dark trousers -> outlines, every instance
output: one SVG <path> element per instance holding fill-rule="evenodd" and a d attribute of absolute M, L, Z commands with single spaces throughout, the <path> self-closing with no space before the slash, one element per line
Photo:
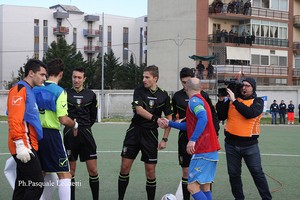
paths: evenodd
<path fill-rule="evenodd" d="M 277 114 L 279 113 L 275 112 L 271 112 L 272 118 L 272 124 L 276 124 Z"/>
<path fill-rule="evenodd" d="M 287 114 L 282 113 L 278 114 L 280 115 L 280 124 L 285 124 L 285 115 Z"/>
<path fill-rule="evenodd" d="M 225 147 L 227 163 L 227 167 L 231 186 L 232 193 L 235 199 L 236 200 L 244 200 L 245 198 L 243 191 L 243 186 L 241 176 L 242 158 L 244 160 L 251 174 L 255 184 L 258 190 L 262 200 L 269 200 L 273 198 L 270 193 L 268 184 L 264 173 L 262 168 L 261 161 L 260 153 L 259 149 L 258 144 L 247 146 L 240 147 L 232 145 L 225 143 Z"/>
<path fill-rule="evenodd" d="M 23 163 L 18 159 L 14 156 L 13 156 L 17 164 L 17 170 L 16 168 L 17 175 L 15 185 L 15 189 L 13 193 L 13 200 L 39 200 L 43 192 L 43 187 L 44 179 L 42 173 L 42 171 L 39 159 L 36 152 L 32 149 L 33 154 L 35 155 L 31 155 L 31 159 L 28 163 Z"/>

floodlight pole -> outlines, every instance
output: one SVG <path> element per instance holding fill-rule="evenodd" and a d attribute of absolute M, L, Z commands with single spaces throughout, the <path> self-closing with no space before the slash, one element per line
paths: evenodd
<path fill-rule="evenodd" d="M 101 122 L 104 114 L 104 11 L 102 14 L 102 26 L 101 43 L 101 60 L 102 58 L 101 63 L 101 105 L 100 103 L 101 107 L 101 116 L 100 118 Z"/>

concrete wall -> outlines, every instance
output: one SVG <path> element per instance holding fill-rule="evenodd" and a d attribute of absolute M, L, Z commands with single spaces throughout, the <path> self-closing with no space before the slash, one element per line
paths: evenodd
<path fill-rule="evenodd" d="M 133 96 L 133 90 L 104 90 L 104 99 L 103 112 L 101 112 L 101 95 L 101 91 L 95 90 L 98 100 L 98 108 L 99 118 L 101 118 L 101 113 L 103 114 L 104 118 L 119 117 L 131 117 L 133 113 L 131 105 Z M 267 96 L 268 99 L 267 104 L 267 108 L 268 110 L 274 99 L 276 99 L 278 104 L 279 104 L 281 100 L 284 100 L 287 105 L 289 104 L 290 100 L 292 100 L 296 108 L 295 111 L 295 115 L 298 116 L 298 105 L 300 102 L 300 87 L 292 86 L 271 87 L 265 86 L 258 86 L 257 95 L 260 96 Z M 6 111 L 6 104 L 8 91 L 0 91 L 0 115 L 5 115 Z M 212 101 L 215 103 L 215 96 L 211 96 Z M 170 91 L 169 94 L 173 94 L 173 91 Z"/>

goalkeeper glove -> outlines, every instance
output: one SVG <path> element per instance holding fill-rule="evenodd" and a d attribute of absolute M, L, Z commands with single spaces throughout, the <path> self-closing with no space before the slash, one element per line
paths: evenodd
<path fill-rule="evenodd" d="M 20 139 L 15 141 L 14 141 L 16 145 L 16 153 L 17 153 L 16 157 L 20 160 L 22 161 L 20 162 L 26 163 L 31 160 L 30 154 L 34 155 L 32 151 L 24 145 L 24 143 L 22 139 Z"/>

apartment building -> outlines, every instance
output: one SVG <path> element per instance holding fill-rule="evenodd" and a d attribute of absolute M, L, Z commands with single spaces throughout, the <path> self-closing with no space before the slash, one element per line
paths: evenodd
<path fill-rule="evenodd" d="M 138 18 L 119 16 L 104 13 L 98 14 L 89 14 L 85 13 L 75 6 L 58 4 L 49 8 L 7 5 L 0 5 L 0 89 L 5 89 L 7 84 L 12 78 L 12 76 L 17 77 L 17 72 L 21 66 L 25 63 L 28 58 L 33 58 L 42 59 L 44 54 L 46 53 L 51 43 L 60 37 L 64 37 L 68 44 L 75 44 L 77 51 L 81 52 L 85 60 L 94 59 L 101 53 L 103 46 L 104 54 L 112 50 L 120 62 L 127 63 L 132 53 L 135 60 L 134 62 L 138 64 L 146 62 L 147 26 L 147 17 L 143 16 Z"/>
<path fill-rule="evenodd" d="M 165 85 L 164 88 L 172 90 L 180 88 L 178 73 L 182 67 L 196 67 L 198 60 L 194 60 L 189 57 L 193 55 L 204 56 L 214 56 L 212 63 L 214 67 L 214 73 L 213 80 L 207 80 L 206 71 L 204 74 L 204 83 L 208 83 L 207 88 L 211 83 L 215 84 L 217 79 L 223 79 L 234 78 L 239 73 L 256 78 L 258 85 L 300 85 L 300 0 L 226 0 L 191 0 L 187 1 L 179 0 L 166 0 L 162 2 L 157 0 L 152 0 L 148 2 L 148 63 L 155 63 L 162 68 L 160 84 Z M 207 67 L 209 62 L 204 60 L 203 64 Z"/>

